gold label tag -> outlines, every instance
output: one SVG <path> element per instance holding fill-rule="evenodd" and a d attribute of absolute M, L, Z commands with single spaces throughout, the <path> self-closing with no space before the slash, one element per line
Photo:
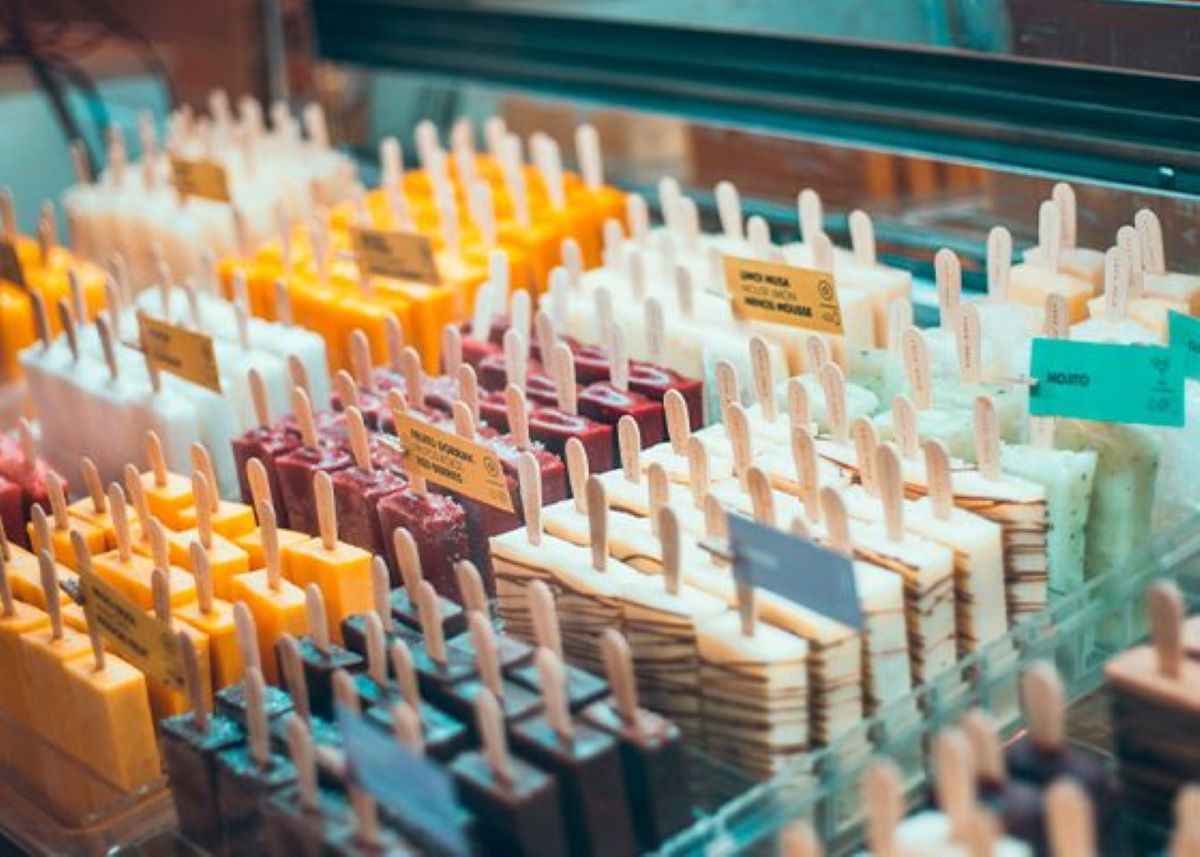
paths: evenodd
<path fill-rule="evenodd" d="M 745 320 L 756 320 L 797 327 L 824 333 L 841 334 L 843 330 L 841 313 L 834 278 L 830 273 L 747 259 L 725 256 L 724 261 L 726 285 L 735 317 Z"/>
<path fill-rule="evenodd" d="M 218 393 L 222 392 L 220 376 L 212 337 L 160 320 L 139 312 L 138 317 L 141 346 L 147 361 L 157 370 L 167 372 Z"/>
<path fill-rule="evenodd" d="M 225 167 L 219 162 L 201 159 L 185 159 L 172 156 L 171 164 L 173 183 L 179 193 L 184 197 L 195 196 L 226 203 L 231 199 Z"/>
<path fill-rule="evenodd" d="M 80 569 L 79 578 L 83 594 L 85 614 L 89 623 L 94 623 L 117 654 L 150 677 L 177 689 L 183 689 L 185 685 L 184 671 L 177 636 L 168 624 L 157 619 L 94 573 Z"/>
<path fill-rule="evenodd" d="M 368 274 L 406 280 L 429 285 L 439 285 L 441 281 L 431 244 L 427 236 L 415 233 L 374 229 L 354 226 L 349 229 L 354 252 L 359 264 Z"/>
<path fill-rule="evenodd" d="M 27 288 L 23 270 L 15 245 L 11 242 L 6 240 L 0 240 L 0 279 L 11 283 L 23 289 Z"/>
<path fill-rule="evenodd" d="M 496 453 L 479 444 L 435 427 L 407 415 L 396 416 L 398 435 L 405 451 L 407 465 L 416 474 L 431 482 L 507 512 L 513 512 L 514 508 L 500 460 Z"/>

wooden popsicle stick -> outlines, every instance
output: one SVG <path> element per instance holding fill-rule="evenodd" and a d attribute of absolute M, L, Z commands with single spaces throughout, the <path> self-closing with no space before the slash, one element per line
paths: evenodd
<path fill-rule="evenodd" d="M 684 319 L 689 319 L 693 317 L 695 308 L 694 288 L 691 271 L 682 265 L 676 268 L 674 281 L 677 305 L 681 314 Z"/>
<path fill-rule="evenodd" d="M 80 462 L 82 475 L 92 506 L 93 514 L 98 515 L 105 515 L 109 509 L 103 486 L 98 470 L 93 460 L 87 456 L 81 456 Z"/>
<path fill-rule="evenodd" d="M 52 340 L 47 310 L 43 296 L 37 291 L 30 291 L 29 297 L 33 313 L 34 327 L 43 351 L 48 349 Z"/>
<path fill-rule="evenodd" d="M 393 547 L 401 579 L 411 601 L 414 599 L 423 581 L 423 570 L 418 548 L 415 539 L 409 530 L 397 526 L 392 533 Z"/>
<path fill-rule="evenodd" d="M 66 499 L 64 493 L 63 484 L 58 478 L 51 478 L 47 480 L 47 485 L 52 512 L 54 529 L 60 533 L 68 531 L 70 527 L 70 522 Z"/>
<path fill-rule="evenodd" d="M 33 546 L 35 550 L 52 550 L 50 526 L 48 519 L 43 508 L 40 504 L 36 503 L 31 507 L 31 523 L 33 527 Z"/>
<path fill-rule="evenodd" d="M 640 193 L 630 193 L 626 198 L 626 220 L 630 227 L 631 239 L 640 246 L 646 243 L 650 228 L 650 217 L 647 201 Z"/>
<path fill-rule="evenodd" d="M 256 515 L 259 525 L 265 567 L 269 591 L 278 592 L 282 585 L 282 567 L 276 518 L 272 502 L 264 500 L 255 503 Z"/>
<path fill-rule="evenodd" d="M 645 333 L 647 344 L 647 357 L 650 362 L 659 365 L 664 363 L 666 352 L 666 328 L 662 303 L 658 297 L 650 296 L 644 301 L 645 325 Z"/>
<path fill-rule="evenodd" d="M 204 691 L 199 656 L 194 642 L 188 634 L 180 632 L 177 636 L 180 656 L 183 668 L 185 688 L 189 700 L 193 722 L 198 732 L 205 735 L 209 732 L 211 721 L 208 700 Z"/>
<path fill-rule="evenodd" d="M 589 539 L 592 566 L 597 571 L 604 572 L 607 567 L 609 541 L 608 536 L 608 511 L 605 485 L 596 475 L 589 477 L 586 488 L 587 504 L 587 512 L 589 524 Z"/>
<path fill-rule="evenodd" d="M 1004 226 L 995 226 L 989 232 L 987 242 L 987 289 L 989 302 L 1004 302 L 1008 300 L 1008 288 L 1012 263 L 1013 246 L 1011 233 Z"/>
<path fill-rule="evenodd" d="M 658 536 L 658 519 L 657 512 L 670 504 L 671 486 L 665 467 L 659 462 L 653 462 L 647 469 L 648 496 L 649 502 L 649 517 L 654 535 Z"/>
<path fill-rule="evenodd" d="M 311 719 L 310 699 L 300 646 L 296 638 L 290 633 L 284 632 L 275 640 L 275 648 L 287 688 L 292 698 L 294 708 L 299 718 L 306 723 Z"/>
<path fill-rule="evenodd" d="M 1144 270 L 1148 273 L 1160 275 L 1166 274 L 1165 254 L 1162 227 L 1158 216 L 1151 210 L 1147 208 L 1142 208 L 1135 214 L 1134 225 L 1139 237 L 1142 250 L 1142 259 Z"/>
<path fill-rule="evenodd" d="M 554 597 L 549 587 L 542 581 L 533 581 L 527 589 L 527 601 L 532 620 L 535 641 L 540 648 L 546 649 L 561 657 L 562 651 L 561 631 Z"/>
<path fill-rule="evenodd" d="M 505 390 L 506 409 L 508 417 L 510 434 L 516 447 L 521 450 L 532 450 L 532 442 L 529 430 L 529 423 L 528 408 L 523 388 L 515 383 L 509 383 Z"/>
<path fill-rule="evenodd" d="M 902 334 L 901 345 L 907 379 L 914 403 L 918 410 L 929 410 L 932 406 L 932 379 L 927 349 L 923 335 L 917 327 L 911 327 Z"/>
<path fill-rule="evenodd" d="M 519 489 L 525 521 L 527 539 L 531 545 L 540 545 L 543 531 L 542 516 L 542 508 L 543 502 L 540 469 L 533 454 L 529 452 L 519 453 L 517 464 Z"/>
<path fill-rule="evenodd" d="M 548 289 L 548 298 L 546 299 L 552 319 L 557 328 L 565 327 L 567 323 L 570 303 L 572 299 L 573 288 L 567 268 L 561 265 L 555 267 L 550 273 Z M 543 360 L 551 352 L 547 351 L 543 355 Z"/>
<path fill-rule="evenodd" d="M 991 396 L 981 395 L 975 399 L 974 412 L 975 444 L 978 470 L 983 477 L 990 480 L 1000 479 L 1000 437 L 999 422 Z"/>
<path fill-rule="evenodd" d="M 967 742 L 961 731 L 955 728 L 943 728 L 935 739 L 934 750 L 935 787 L 938 806 L 950 821 L 950 839 L 959 841 L 968 827 L 975 802 L 975 781 Z"/>
<path fill-rule="evenodd" d="M 151 573 L 151 583 L 153 610 L 155 617 L 168 628 L 172 627 L 173 623 L 171 611 L 171 599 L 170 582 L 167 571 L 164 567 L 156 566 Z"/>
<path fill-rule="evenodd" d="M 294 318 L 289 290 L 285 279 L 281 277 L 275 280 L 274 287 L 275 311 L 277 322 L 287 327 L 294 326 Z M 284 240 L 284 247 L 290 249 L 290 242 Z M 285 264 L 285 269 L 290 266 Z"/>
<path fill-rule="evenodd" d="M 394 630 L 394 622 L 390 608 L 390 585 L 389 574 L 385 560 L 377 555 L 372 558 L 371 566 L 372 606 L 375 614 L 380 621 L 383 632 L 389 634 Z"/>
<path fill-rule="evenodd" d="M 414 708 L 408 702 L 401 700 L 392 705 L 390 711 L 394 737 L 405 747 L 418 756 L 424 756 L 426 751 L 422 725 L 419 716 Z"/>
<path fill-rule="evenodd" d="M 658 536 L 660 541 L 662 558 L 662 572 L 665 591 L 671 595 L 679 595 L 682 570 L 682 543 L 678 518 L 674 510 L 667 505 L 658 510 L 657 520 Z"/>
<path fill-rule="evenodd" d="M 1058 271 L 1061 261 L 1061 247 L 1062 219 L 1056 203 L 1052 200 L 1044 200 L 1039 207 L 1039 245 L 1043 266 L 1054 272 Z"/>
<path fill-rule="evenodd" d="M 1051 854 L 1055 857 L 1095 857 L 1098 853 L 1096 846 L 1094 810 L 1086 792 L 1076 780 L 1066 777 L 1061 777 L 1049 786 L 1046 792 L 1046 822 Z"/>
<path fill-rule="evenodd" d="M 621 460 L 622 472 L 626 480 L 634 484 L 640 484 L 641 478 L 640 456 L 642 446 L 639 426 L 634 418 L 628 414 L 620 418 L 617 426 L 618 444 Z"/>
<path fill-rule="evenodd" d="M 1065 296 L 1059 293 L 1052 293 L 1046 296 L 1044 307 L 1043 333 L 1047 338 L 1068 339 L 1070 326 L 1069 309 Z"/>
<path fill-rule="evenodd" d="M 754 384 L 757 398 L 764 417 L 769 422 L 774 422 L 777 414 L 774 389 L 775 381 L 767 343 L 761 336 L 756 335 L 750 338 L 749 348 L 754 377 Z"/>
<path fill-rule="evenodd" d="M 95 672 L 103 672 L 106 666 L 104 642 L 102 631 L 98 622 L 91 621 L 89 616 L 87 628 L 93 659 L 93 668 Z M 89 549 L 81 533 L 74 529 L 69 536 L 76 562 L 76 569 L 82 574 L 86 576 L 94 573 Z M 4 602 L 4 615 L 11 616 L 13 612 L 12 598 L 8 586 L 7 578 L 3 570 L 4 563 L 0 559 L 0 597 Z"/>
<path fill-rule="evenodd" d="M 841 369 L 834 362 L 827 362 L 818 370 L 818 376 L 825 399 L 827 418 L 830 425 L 832 438 L 838 445 L 846 445 L 848 440 L 848 426 L 845 387 L 845 381 Z"/>
<path fill-rule="evenodd" d="M 510 328 L 504 333 L 503 351 L 506 379 L 507 383 L 516 386 L 523 392 L 526 386 L 526 372 L 528 364 L 527 346 L 520 333 L 514 328 Z"/>
<path fill-rule="evenodd" d="M 214 492 L 211 484 L 202 471 L 198 470 L 193 474 L 192 481 L 196 515 L 198 536 L 201 544 L 206 551 L 212 549 L 213 543 L 213 511 L 210 499 Z"/>
<path fill-rule="evenodd" d="M 443 328 L 442 345 L 442 368 L 445 375 L 451 377 L 457 376 L 459 369 L 463 364 L 461 331 L 456 324 L 450 323 Z M 403 343 L 401 339 L 396 348 L 389 347 L 389 363 L 394 372 L 401 372 L 399 356 L 403 349 Z M 397 322 L 396 329 L 400 330 Z"/>
<path fill-rule="evenodd" d="M 261 670 L 256 666 L 247 666 L 243 680 L 244 690 L 245 716 L 250 759 L 262 769 L 266 769 L 270 761 L 269 736 L 264 700 L 265 696 L 265 683 Z"/>
<path fill-rule="evenodd" d="M 723 542 L 728 540 L 728 513 L 714 494 L 710 492 L 705 495 L 703 506 L 705 529 L 705 534 L 708 539 Z"/>
<path fill-rule="evenodd" d="M 251 493 L 251 505 L 256 507 L 260 501 L 272 501 L 268 475 L 262 461 L 257 458 L 247 460 L 245 469 L 247 482 Z"/>
<path fill-rule="evenodd" d="M 548 365 L 553 356 L 554 347 L 557 341 L 557 335 L 554 321 L 550 313 L 544 307 L 536 312 L 534 318 L 534 332 L 543 364 Z"/>
<path fill-rule="evenodd" d="M 328 654 L 331 650 L 327 613 L 325 605 L 324 595 L 319 586 L 311 582 L 305 589 L 306 607 L 309 637 L 315 648 L 323 654 Z"/>
<path fill-rule="evenodd" d="M 372 388 L 371 372 L 373 364 L 369 341 L 364 331 L 360 329 L 354 329 L 349 336 L 349 355 L 353 381 L 363 388 Z"/>
<path fill-rule="evenodd" d="M 385 633 L 381 619 L 376 612 L 366 612 L 364 616 L 364 633 L 366 641 L 367 655 L 367 671 L 369 678 L 377 684 L 382 690 L 387 684 L 388 665 Z"/>
<path fill-rule="evenodd" d="M 110 486 L 108 492 L 109 506 L 117 545 L 118 557 L 121 563 L 128 563 L 132 554 L 131 547 L 131 537 L 126 508 L 125 494 L 118 483 L 114 482 Z"/>
<path fill-rule="evenodd" d="M 318 521 L 319 532 L 323 548 L 327 551 L 334 551 L 338 543 L 338 526 L 331 478 L 328 472 L 320 471 L 314 475 L 314 492 Z"/>
<path fill-rule="evenodd" d="M 595 330 L 596 342 L 606 348 L 610 349 L 610 372 L 611 370 L 611 352 L 613 332 L 613 311 L 611 290 L 606 286 L 598 286 L 593 293 L 595 318 Z"/>
<path fill-rule="evenodd" d="M 419 711 L 421 706 L 421 698 L 411 653 L 407 644 L 403 639 L 398 638 L 391 641 L 389 648 L 389 658 L 392 670 L 403 700 L 415 710 Z"/>
<path fill-rule="evenodd" d="M 28 419 L 21 417 L 18 421 L 18 443 L 24 464 L 36 467 L 37 461 L 37 450 L 32 427 Z"/>
<path fill-rule="evenodd" d="M 454 564 L 454 571 L 464 611 L 477 612 L 490 617 L 490 610 L 487 596 L 482 579 L 475 565 L 469 560 L 462 560 Z"/>
<path fill-rule="evenodd" d="M 351 374 L 343 369 L 336 372 L 333 378 L 333 387 L 341 401 L 343 408 L 360 407 L 360 398 L 358 385 Z"/>
<path fill-rule="evenodd" d="M 986 712 L 978 707 L 967 712 L 962 718 L 961 727 L 970 747 L 976 770 L 980 778 L 990 786 L 1002 785 L 1007 779 L 1006 763 L 995 720 Z"/>
<path fill-rule="evenodd" d="M 898 297 L 891 300 L 887 307 L 886 330 L 886 347 L 889 354 L 898 355 L 901 349 L 901 341 L 903 332 L 914 325 L 914 313 L 911 301 L 902 297 Z"/>
<path fill-rule="evenodd" d="M 1147 594 L 1147 605 L 1149 617 L 1151 639 L 1156 653 L 1159 671 L 1164 677 L 1174 680 L 1181 680 L 1185 654 L 1183 640 L 1183 623 L 1185 616 L 1183 601 L 1177 584 L 1168 580 L 1160 580 L 1151 586 Z"/>
<path fill-rule="evenodd" d="M 517 289 L 512 295 L 510 302 L 510 331 L 516 334 L 522 360 L 522 370 L 527 364 L 532 328 L 532 305 L 529 292 L 524 289 Z M 508 331 L 504 334 L 507 338 Z"/>
<path fill-rule="evenodd" d="M 218 511 L 220 506 L 220 498 L 217 492 L 218 481 L 210 454 L 205 446 L 201 443 L 194 443 L 190 449 L 191 460 L 194 472 L 202 472 L 207 481 L 209 505 L 214 513 Z"/>
<path fill-rule="evenodd" d="M 673 451 L 677 455 L 685 455 L 687 442 L 691 434 L 690 421 L 685 400 L 677 390 L 667 390 L 663 400 L 668 437 Z"/>
<path fill-rule="evenodd" d="M 602 634 L 600 646 L 607 676 L 617 711 L 625 725 L 640 733 L 641 729 L 641 716 L 630 648 L 624 636 L 617 629 L 609 628 Z"/>
<path fill-rule="evenodd" d="M 934 516 L 940 520 L 949 520 L 954 506 L 954 494 L 951 474 L 949 454 L 943 442 L 935 438 L 931 438 L 924 441 L 925 464 L 928 496 Z"/>
<path fill-rule="evenodd" d="M 504 721 L 501 709 L 496 699 L 485 687 L 476 699 L 475 708 L 476 723 L 484 755 L 493 776 L 499 782 L 509 788 L 514 782 L 514 776 L 509 755 Z"/>
<path fill-rule="evenodd" d="M 270 424 L 270 412 L 266 388 L 261 374 L 257 368 L 251 368 L 248 372 L 248 382 L 257 423 L 260 427 L 267 428 Z"/>
<path fill-rule="evenodd" d="M 1129 294 L 1129 261 L 1124 253 L 1117 247 L 1107 249 L 1105 256 L 1105 317 L 1111 324 L 1120 324 L 1126 317 Z"/>
<path fill-rule="evenodd" d="M 245 668 L 253 667 L 261 670 L 261 654 L 259 650 L 255 621 L 246 603 L 242 601 L 235 601 L 232 608 L 235 627 L 235 633 L 241 660 Z"/>
<path fill-rule="evenodd" d="M 789 425 L 793 430 L 797 428 L 808 428 L 811 423 L 810 403 L 807 389 L 799 378 L 793 378 L 788 380 L 786 387 L 787 391 L 787 409 Z"/>
<path fill-rule="evenodd" d="M 1077 207 L 1076 196 L 1071 185 L 1064 182 L 1058 182 L 1052 188 L 1051 199 L 1056 203 L 1060 217 L 1060 239 L 1061 247 L 1065 250 L 1076 248 L 1077 243 Z"/>
<path fill-rule="evenodd" d="M 293 387 L 298 389 L 311 399 L 312 387 L 307 368 L 297 355 L 289 355 L 287 362 L 289 378 Z M 293 398 L 293 413 L 298 412 Z"/>
<path fill-rule="evenodd" d="M 834 486 L 826 486 L 820 490 L 820 507 L 826 533 L 826 537 L 832 547 L 848 555 L 852 555 L 853 549 L 849 528 L 849 521 L 842 496 Z"/>
<path fill-rule="evenodd" d="M 10 558 L 0 553 L 0 608 L 2 608 L 2 615 L 7 618 L 13 616 L 16 610 L 7 570 L 7 565 Z M 76 558 L 78 562 L 78 553 L 76 553 Z"/>
<path fill-rule="evenodd" d="M 567 441 L 565 452 L 568 480 L 575 507 L 581 513 L 586 513 L 586 485 L 589 474 L 589 466 L 584 448 L 581 441 L 574 437 Z"/>
<path fill-rule="evenodd" d="M 751 499 L 752 513 L 755 521 L 764 525 L 774 527 L 777 521 L 775 504 L 769 478 L 763 470 L 756 466 L 750 466 L 746 473 L 746 487 Z"/>
<path fill-rule="evenodd" d="M 346 411 L 347 426 L 350 446 L 357 468 L 373 475 L 375 469 L 371 454 L 367 431 L 361 411 L 356 407 L 349 407 Z"/>
<path fill-rule="evenodd" d="M 724 415 L 726 432 L 730 443 L 733 460 L 733 473 L 745 488 L 747 472 L 753 461 L 752 441 L 748 418 L 744 408 L 740 403 L 735 401 L 730 403 Z"/>
<path fill-rule="evenodd" d="M 614 322 L 612 326 L 610 345 L 610 382 L 615 389 L 625 392 L 629 391 L 629 360 L 626 334 L 622 325 Z"/>
<path fill-rule="evenodd" d="M 88 314 L 84 292 L 77 269 L 70 266 L 67 271 L 71 313 L 73 325 L 76 321 L 79 325 L 85 325 L 88 320 Z"/>
<path fill-rule="evenodd" d="M 572 741 L 574 732 L 569 708 L 564 667 L 558 654 L 546 648 L 539 648 L 535 657 L 539 677 L 546 720 L 558 739 L 564 743 Z"/>
<path fill-rule="evenodd" d="M 879 445 L 879 439 L 877 430 L 872 420 L 866 417 L 859 417 L 854 422 L 852 432 L 860 480 L 867 492 L 875 496 L 879 496 L 879 488 L 876 463 L 876 451 Z"/>
<path fill-rule="evenodd" d="M 631 298 L 638 304 L 644 304 L 646 287 L 646 274 L 644 256 L 640 249 L 635 248 L 628 251 L 625 258 L 626 268 L 626 277 L 628 281 Z"/>
<path fill-rule="evenodd" d="M 918 422 L 916 409 L 909 397 L 903 394 L 897 394 L 893 399 L 892 407 L 893 425 L 894 434 L 902 455 L 906 460 L 912 460 L 917 457 L 920 446 L 920 439 L 918 431 Z"/>
<path fill-rule="evenodd" d="M 939 314 L 939 326 L 944 330 L 956 330 L 958 310 L 961 304 L 961 264 L 957 255 L 949 248 L 940 248 L 934 258 L 935 277 Z"/>
<path fill-rule="evenodd" d="M 578 414 L 577 395 L 577 386 L 575 372 L 575 360 L 574 355 L 566 343 L 558 342 L 553 349 L 553 370 L 559 409 L 565 413 L 574 415 Z"/>
<path fill-rule="evenodd" d="M 61 327 L 64 333 L 73 361 L 78 361 L 80 354 L 78 335 L 73 314 L 65 299 L 60 299 L 55 307 L 59 317 Z M 110 374 L 115 380 L 116 376 L 114 365 L 109 364 Z"/>
<path fill-rule="evenodd" d="M 959 308 L 957 324 L 955 329 L 957 352 L 960 369 L 960 378 L 965 383 L 972 384 L 979 383 L 982 379 L 982 323 L 978 307 L 973 303 L 964 303 Z"/>
<path fill-rule="evenodd" d="M 298 801 L 305 813 L 317 815 L 320 811 L 316 754 L 310 731 L 305 716 L 290 719 L 286 727 L 286 739 L 289 755 L 296 772 Z"/>
<path fill-rule="evenodd" d="M 52 639 L 56 641 L 61 639 L 63 635 L 63 624 L 61 608 L 57 567 L 48 551 L 44 548 L 38 551 L 37 556 L 39 571 L 39 578 L 45 603 L 45 610 L 50 620 Z"/>
<path fill-rule="evenodd" d="M 1197 857 L 1200 853 L 1200 786 L 1189 784 L 1179 789 L 1174 804 L 1175 827 L 1168 845 L 1168 853 L 1173 857 Z"/>
<path fill-rule="evenodd" d="M 876 857 L 898 857 L 898 849 L 895 840 L 895 830 L 904 814 L 904 791 L 901 775 L 892 761 L 876 761 L 866 770 L 863 780 L 863 798 L 865 806 L 866 829 L 866 840 L 872 855 Z"/>
<path fill-rule="evenodd" d="M 420 357 L 415 348 L 409 346 L 404 349 L 401 358 L 402 373 L 405 380 L 405 388 L 409 401 L 419 407 L 425 407 L 424 376 L 421 368 Z"/>
<path fill-rule="evenodd" d="M 353 715 L 358 716 L 362 714 L 362 708 L 361 701 L 352 676 L 344 669 L 336 669 L 332 677 L 332 688 L 335 705 L 346 709 Z"/>
<path fill-rule="evenodd" d="M 877 258 L 875 234 L 872 221 L 869 215 L 861 210 L 853 210 L 848 217 L 848 223 L 852 249 L 858 263 L 868 267 L 875 267 Z"/>
<path fill-rule="evenodd" d="M 125 484 L 131 503 L 138 515 L 140 532 L 142 539 L 149 540 L 149 531 L 148 527 L 152 516 L 149 510 L 148 503 L 141 481 L 140 476 L 135 466 L 127 463 L 123 471 Z"/>
<path fill-rule="evenodd" d="M 833 273 L 835 264 L 832 241 L 825 231 L 818 231 L 813 237 L 811 242 L 812 260 L 813 267 L 819 271 Z"/>
<path fill-rule="evenodd" d="M 201 613 L 207 615 L 213 613 L 214 601 L 214 592 L 210 561 L 207 553 L 199 541 L 193 541 L 189 546 L 189 552 L 193 575 L 197 587 L 198 603 Z"/>
<path fill-rule="evenodd" d="M 416 601 L 418 616 L 428 655 L 436 664 L 445 665 L 447 657 L 444 634 L 441 622 L 437 594 L 428 582 L 421 580 L 416 588 Z"/>
<path fill-rule="evenodd" d="M 797 482 L 800 487 L 799 495 L 809 520 L 815 522 L 820 519 L 819 500 L 820 483 L 817 457 L 814 440 L 811 433 L 807 427 L 801 425 L 793 428 L 791 435 L 791 449 Z"/>
<path fill-rule="evenodd" d="M 894 447 L 889 443 L 882 443 L 876 449 L 875 455 L 876 477 L 880 498 L 883 508 L 885 526 L 889 539 L 896 542 L 902 541 L 904 536 L 903 519 L 903 510 L 904 494 L 899 459 Z"/>
<path fill-rule="evenodd" d="M 476 294 L 473 309 L 471 332 L 472 338 L 481 341 L 486 341 L 489 337 L 492 320 L 493 304 L 492 296 L 493 288 L 490 283 L 479 288 Z"/>
<path fill-rule="evenodd" d="M 489 621 L 483 614 L 472 612 L 468 617 L 469 630 L 480 680 L 484 687 L 499 699 L 503 699 L 504 691 L 502 673 L 494 632 Z"/>
<path fill-rule="evenodd" d="M 1028 725 L 1028 735 L 1035 747 L 1048 752 L 1056 751 L 1064 741 L 1064 724 L 1065 698 L 1061 680 L 1055 668 L 1047 662 L 1037 662 L 1030 666 L 1021 681 L 1023 704 Z"/>
<path fill-rule="evenodd" d="M 701 439 L 693 435 L 688 439 L 686 452 L 687 456 L 689 479 L 688 483 L 691 490 L 694 505 L 699 509 L 702 505 L 710 483 L 710 472 L 708 452 Z"/>
<path fill-rule="evenodd" d="M 740 385 L 736 370 L 732 363 L 726 360 L 721 360 L 716 363 L 714 371 L 717 389 L 719 408 L 723 421 L 728 407 L 732 402 L 741 402 Z"/>

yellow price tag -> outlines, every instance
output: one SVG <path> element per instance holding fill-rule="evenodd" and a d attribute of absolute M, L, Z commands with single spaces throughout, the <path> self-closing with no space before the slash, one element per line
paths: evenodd
<path fill-rule="evenodd" d="M 413 473 L 443 487 L 508 512 L 513 512 L 514 508 L 500 460 L 495 452 L 477 443 L 440 429 L 407 415 L 397 415 L 397 433 L 405 451 L 406 463 Z"/>
<path fill-rule="evenodd" d="M 428 285 L 439 285 L 441 281 L 430 241 L 427 236 L 415 233 L 374 229 L 354 226 L 350 230 L 352 244 L 358 263 L 368 274 L 407 280 Z"/>
<path fill-rule="evenodd" d="M 735 317 L 746 320 L 756 320 L 797 327 L 824 333 L 842 334 L 843 328 L 836 286 L 831 273 L 748 259 L 726 256 L 724 260 L 725 282 Z"/>
<path fill-rule="evenodd" d="M 188 159 L 171 156 L 171 164 L 173 183 L 179 193 L 184 197 L 196 196 L 220 202 L 229 202 L 231 198 L 225 167 L 219 162 L 202 159 Z"/>
<path fill-rule="evenodd" d="M 219 370 L 212 337 L 152 317 L 140 311 L 138 317 L 141 347 L 147 361 L 153 369 L 168 372 L 218 393 L 222 392 Z"/>

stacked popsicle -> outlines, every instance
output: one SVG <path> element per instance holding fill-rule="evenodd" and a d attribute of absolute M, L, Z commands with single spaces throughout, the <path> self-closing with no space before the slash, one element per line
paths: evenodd
<path fill-rule="evenodd" d="M 276 234 L 280 220 L 311 216 L 316 207 L 332 205 L 350 197 L 355 181 L 355 167 L 350 157 L 331 149 L 320 105 L 310 104 L 303 113 L 308 139 L 301 139 L 299 124 L 281 101 L 271 107 L 271 129 L 266 127 L 261 106 L 254 98 L 242 97 L 235 116 L 227 95 L 218 89 L 209 98 L 210 116 L 196 118 L 188 108 L 173 112 L 168 122 L 165 144 L 159 143 L 152 118 L 146 113 L 139 120 L 141 161 L 131 162 L 122 132 L 113 125 L 108 140 L 108 168 L 94 177 L 81 149 L 73 149 L 77 183 L 66 191 L 64 201 L 76 251 L 102 264 L 116 254 L 127 260 L 132 283 L 138 290 L 156 281 L 158 274 L 156 257 L 160 256 L 181 276 L 201 277 L 204 273 L 204 253 L 244 253 Z M 196 196 L 181 197 L 172 180 L 172 158 L 214 162 L 224 169 L 229 201 Z"/>
<path fill-rule="evenodd" d="M 247 277 L 252 312 L 269 319 L 276 318 L 277 282 L 290 292 L 298 321 L 327 337 L 332 369 L 348 368 L 347 334 L 356 327 L 366 331 L 375 350 L 383 350 L 385 317 L 395 316 L 408 340 L 418 349 L 427 372 L 437 370 L 443 326 L 469 316 L 481 284 L 495 281 L 502 298 L 511 286 L 539 292 L 545 289 L 565 239 L 574 240 L 586 265 L 598 264 L 602 224 L 624 216 L 624 194 L 604 183 L 598 136 L 591 126 L 580 126 L 575 140 L 582 175 L 564 172 L 557 144 L 545 135 L 535 135 L 529 142 L 533 166 L 524 164 L 521 141 L 507 132 L 501 119 L 491 119 L 486 125 L 487 154 L 476 154 L 472 126 L 465 119 L 456 124 L 451 139 L 452 153 L 444 151 L 431 123 L 422 122 L 415 131 L 421 169 L 404 172 L 399 141 L 388 137 L 380 147 L 382 187 L 338 207 L 309 227 L 297 228 L 289 218 L 272 244 L 222 260 L 222 275 L 228 286 L 237 270 Z M 428 239 L 425 271 L 404 276 L 383 276 L 355 256 L 351 231 L 360 228 L 399 232 Z"/>

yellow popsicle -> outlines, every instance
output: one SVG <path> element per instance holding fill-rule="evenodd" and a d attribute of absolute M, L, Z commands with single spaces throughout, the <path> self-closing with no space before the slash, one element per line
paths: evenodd
<path fill-rule="evenodd" d="M 232 604 L 214 597 L 214 586 L 207 553 L 199 542 L 192 542 L 190 562 L 197 588 L 198 598 L 195 603 L 174 608 L 175 617 L 208 636 L 211 664 L 211 683 L 214 689 L 220 689 L 240 681 L 243 673 L 243 666 L 238 644 Z"/>
<path fill-rule="evenodd" d="M 166 534 L 171 562 L 195 573 L 193 546 L 199 545 L 204 555 L 216 596 L 228 600 L 230 593 L 230 583 L 233 577 L 251 571 L 248 555 L 234 543 L 213 532 L 212 507 L 210 499 L 213 495 L 212 487 L 201 468 L 193 473 L 193 493 L 196 499 L 197 523 L 196 528 Z"/>

